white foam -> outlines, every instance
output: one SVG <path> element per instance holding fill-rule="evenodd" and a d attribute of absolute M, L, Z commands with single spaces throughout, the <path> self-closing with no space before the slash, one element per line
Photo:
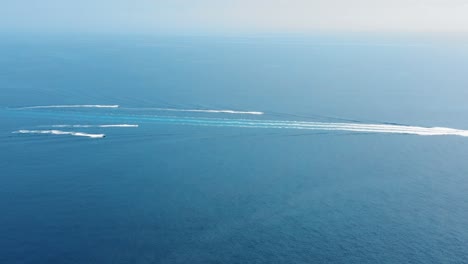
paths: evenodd
<path fill-rule="evenodd" d="M 127 108 L 125 109 L 140 110 L 149 110 L 160 111 L 181 112 L 190 112 L 211 113 L 217 113 L 234 114 L 255 115 L 263 115 L 264 113 L 265 112 L 255 111 L 240 111 L 225 109 L 188 109 L 168 108 Z"/>
<path fill-rule="evenodd" d="M 50 105 L 46 106 L 32 106 L 19 108 L 22 109 L 36 109 L 55 108 L 118 108 L 121 106 L 117 105 Z"/>
<path fill-rule="evenodd" d="M 50 127 L 59 128 L 137 128 L 140 126 L 136 124 L 112 124 L 94 125 L 82 125 L 78 124 L 72 125 L 65 124 L 67 125 L 53 125 Z"/>
<path fill-rule="evenodd" d="M 353 123 L 336 123 L 314 122 L 289 121 L 273 120 L 224 119 L 204 118 L 183 118 L 171 117 L 167 122 L 188 125 L 213 126 L 240 127 L 282 129 L 316 130 L 329 131 L 346 131 L 353 132 L 376 133 L 408 134 L 426 136 L 434 136 L 451 135 L 468 137 L 468 130 L 457 129 L 442 127 L 424 127 L 399 125 L 377 124 Z M 157 121 L 160 122 L 165 122 L 159 117 Z"/>
<path fill-rule="evenodd" d="M 84 137 L 95 138 L 104 138 L 106 134 L 91 134 L 87 133 L 70 131 L 52 130 L 18 130 L 11 133 L 30 134 L 44 134 L 63 135 L 67 135 Z"/>
<path fill-rule="evenodd" d="M 241 122 L 240 125 L 247 126 L 267 128 L 299 129 L 314 130 L 337 131 L 365 132 L 368 133 L 384 133 L 405 134 L 409 134 L 427 136 L 450 135 L 468 137 L 468 130 L 457 129 L 441 127 L 424 127 L 410 126 L 392 125 L 370 124 L 339 123 L 302 122 Z"/>

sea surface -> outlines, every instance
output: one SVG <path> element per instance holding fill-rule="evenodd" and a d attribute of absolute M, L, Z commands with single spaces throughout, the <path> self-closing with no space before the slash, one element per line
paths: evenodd
<path fill-rule="evenodd" d="M 0 263 L 16 264 L 59 263 L 193 263 L 468 263 L 468 40 L 451 36 L 316 35 L 312 36 L 227 36 L 51 35 L 2 34 L 0 38 Z"/>

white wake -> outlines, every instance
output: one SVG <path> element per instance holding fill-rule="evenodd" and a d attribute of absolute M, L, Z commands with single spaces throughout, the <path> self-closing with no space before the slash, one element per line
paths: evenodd
<path fill-rule="evenodd" d="M 67 135 L 84 137 L 95 138 L 104 138 L 106 134 L 92 134 L 80 132 L 67 131 L 55 130 L 18 130 L 11 133 L 30 134 L 44 134 L 63 135 Z"/>
<path fill-rule="evenodd" d="M 209 122 L 213 125 L 228 126 L 239 126 L 243 127 L 264 128 L 288 129 L 311 130 L 334 131 L 364 132 L 365 133 L 382 133 L 405 134 L 428 136 L 454 135 L 459 136 L 468 137 L 468 130 L 457 129 L 442 127 L 423 127 L 413 126 L 395 125 L 373 124 L 349 123 L 335 123 L 313 122 L 278 121 L 249 121 L 245 120 L 239 121 L 231 121 L 225 120 L 221 122 Z M 202 123 L 202 125 L 211 125 Z"/>
<path fill-rule="evenodd" d="M 233 114 L 256 115 L 263 115 L 265 112 L 255 111 L 240 111 L 225 109 L 190 109 L 168 108 L 124 108 L 122 109 L 139 110 L 148 110 L 159 111 L 182 112 L 189 112 L 212 113 L 218 113 Z M 120 105 L 95 105 L 85 104 L 83 105 L 53 105 L 33 106 L 21 107 L 17 109 L 36 109 L 59 108 L 120 108 Z"/>
<path fill-rule="evenodd" d="M 468 130 L 440 127 L 426 127 L 399 125 L 379 124 L 351 123 L 337 123 L 315 122 L 292 121 L 280 120 L 266 120 L 244 119 L 220 119 L 210 118 L 176 117 L 147 116 L 141 118 L 141 120 L 152 121 L 159 123 L 203 126 L 237 127 L 248 128 L 290 129 L 303 130 L 338 131 L 360 132 L 369 133 L 411 134 L 413 135 L 432 136 L 451 135 L 468 137 Z M 134 117 L 136 121 L 140 117 Z"/>
<path fill-rule="evenodd" d="M 93 125 L 83 125 L 79 124 L 71 125 L 66 124 L 64 125 L 52 125 L 49 127 L 60 128 L 137 128 L 140 126 L 136 124 L 113 124 Z"/>
<path fill-rule="evenodd" d="M 189 112 L 210 113 L 217 113 L 234 114 L 255 115 L 263 115 L 264 113 L 265 112 L 255 111 L 240 111 L 225 109 L 189 109 L 169 108 L 126 108 L 124 109 L 141 110 L 150 110 L 157 111 L 178 112 Z"/>
<path fill-rule="evenodd" d="M 87 104 L 83 105 L 54 105 L 40 106 L 36 106 L 22 107 L 19 109 L 37 109 L 56 108 L 118 108 L 121 106 L 117 105 L 92 105 Z"/>

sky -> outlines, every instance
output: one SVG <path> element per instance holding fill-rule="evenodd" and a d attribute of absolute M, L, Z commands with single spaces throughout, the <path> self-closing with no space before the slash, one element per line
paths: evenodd
<path fill-rule="evenodd" d="M 153 0 L 0 0 L 0 31 L 14 31 L 50 32 L 58 31 L 73 32 L 167 32 L 185 33 L 208 32 L 270 32 L 292 32 L 296 33 L 319 32 L 454 32 L 468 33 L 468 0 L 230 0 L 173 0 L 169 1 Z"/>

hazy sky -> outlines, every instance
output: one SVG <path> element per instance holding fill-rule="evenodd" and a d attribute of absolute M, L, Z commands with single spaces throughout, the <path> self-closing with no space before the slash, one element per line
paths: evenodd
<path fill-rule="evenodd" d="M 0 0 L 0 31 L 54 31 L 133 32 L 299 32 L 330 31 L 373 31 L 412 32 L 416 31 L 427 32 L 468 32 L 468 0 L 236 0 L 174 0 L 170 1 L 152 0 Z"/>

